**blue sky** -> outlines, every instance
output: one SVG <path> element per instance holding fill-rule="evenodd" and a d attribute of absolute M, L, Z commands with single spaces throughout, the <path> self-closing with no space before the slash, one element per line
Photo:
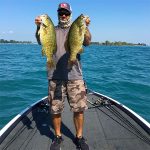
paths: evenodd
<path fill-rule="evenodd" d="M 90 0 L 67 0 L 65 1 L 71 4 L 73 10 L 73 14 L 72 21 L 82 13 L 90 16 L 91 20 L 91 23 L 89 28 L 92 34 L 92 41 L 98 41 L 100 42 L 108 40 L 111 41 L 123 41 L 135 43 L 142 42 L 150 45 L 150 0 Z M 56 11 L 59 3 L 64 1 L 60 0 L 4 0 L 0 0 L 0 19 L 1 17 L 0 26 L 0 39 L 4 39 L 9 40 L 13 39 L 14 40 L 36 41 L 35 37 L 35 33 L 36 27 L 34 23 L 35 17 L 41 14 L 48 14 L 52 19 L 56 26 L 58 22 L 57 15 Z"/>

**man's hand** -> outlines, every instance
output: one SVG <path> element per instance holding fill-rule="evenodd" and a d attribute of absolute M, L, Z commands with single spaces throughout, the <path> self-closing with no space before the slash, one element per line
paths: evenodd
<path fill-rule="evenodd" d="M 86 26 L 89 26 L 90 22 L 91 22 L 89 17 L 85 20 Z"/>
<path fill-rule="evenodd" d="M 88 46 L 90 44 L 91 40 L 91 35 L 89 30 L 88 27 L 90 23 L 91 22 L 89 17 L 87 17 L 87 19 L 85 21 L 87 27 L 86 30 L 84 37 L 84 41 L 83 44 L 84 46 Z"/>
<path fill-rule="evenodd" d="M 39 17 L 41 16 L 37 16 L 35 19 L 35 23 L 37 26 L 41 26 L 40 25 L 42 22 L 41 18 Z"/>

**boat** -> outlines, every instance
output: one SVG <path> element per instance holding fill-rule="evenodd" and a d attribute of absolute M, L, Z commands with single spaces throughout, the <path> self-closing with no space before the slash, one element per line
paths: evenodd
<path fill-rule="evenodd" d="M 150 124 L 140 116 L 136 113 L 127 107 L 116 100 L 102 94 L 95 92 L 91 90 L 87 90 L 88 104 L 88 109 L 85 113 L 84 135 L 91 150 L 150 150 Z M 1 129 L 0 134 L 0 150 L 49 150 L 52 141 L 54 137 L 54 131 L 49 111 L 48 97 L 45 97 L 30 106 L 11 120 L 8 124 Z M 75 131 L 72 118 L 72 114 L 70 111 L 69 106 L 66 101 L 64 113 L 62 115 L 62 135 L 64 140 L 61 146 L 62 150 L 72 150 L 76 149 L 76 145 L 74 143 L 74 136 Z"/>

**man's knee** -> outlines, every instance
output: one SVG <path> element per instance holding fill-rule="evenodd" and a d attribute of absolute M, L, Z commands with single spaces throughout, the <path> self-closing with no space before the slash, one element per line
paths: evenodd
<path fill-rule="evenodd" d="M 82 116 L 84 113 L 84 111 L 79 111 L 81 112 L 74 112 L 74 116 Z"/>
<path fill-rule="evenodd" d="M 57 114 L 51 114 L 52 118 L 56 118 L 56 119 L 61 117 L 61 113 Z"/>

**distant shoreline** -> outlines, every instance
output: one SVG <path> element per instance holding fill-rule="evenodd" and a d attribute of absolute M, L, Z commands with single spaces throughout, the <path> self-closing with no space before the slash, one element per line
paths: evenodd
<path fill-rule="evenodd" d="M 149 46 L 147 44 L 143 43 L 136 43 L 138 44 L 132 43 L 123 42 L 119 41 L 111 42 L 107 40 L 108 41 L 102 42 L 92 42 L 90 43 L 94 45 L 107 46 Z M 27 41 L 22 41 L 8 40 L 0 39 L 0 44 L 39 44 L 37 42 Z"/>
<path fill-rule="evenodd" d="M 103 46 L 149 46 L 147 44 L 143 43 L 135 43 L 137 44 L 133 43 L 130 43 L 118 41 L 113 42 L 107 41 L 103 42 L 91 42 L 91 44 Z"/>
<path fill-rule="evenodd" d="M 24 44 L 39 44 L 37 43 L 34 42 L 30 43 L 0 43 L 0 45 L 3 44 L 9 44 L 7 45 L 12 44 L 19 44 L 17 45 L 21 44 L 19 45 Z"/>
<path fill-rule="evenodd" d="M 1 43 L 6 44 L 10 44 L 8 43 L 13 44 L 11 43 L 18 44 L 32 44 L 34 42 L 28 41 L 22 41 L 8 40 L 0 39 L 0 45 Z"/>

